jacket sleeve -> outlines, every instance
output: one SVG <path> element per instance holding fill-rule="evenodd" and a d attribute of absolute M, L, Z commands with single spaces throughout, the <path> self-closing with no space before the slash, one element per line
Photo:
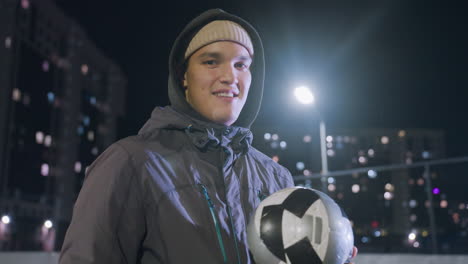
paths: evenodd
<path fill-rule="evenodd" d="M 141 189 L 142 189 L 129 155 L 124 148 L 116 143 L 109 147 L 88 169 L 84 183 L 74 207 L 72 220 L 65 237 L 59 260 L 59 264 L 126 263 L 137 263 L 139 247 L 145 232 L 145 224 Z"/>

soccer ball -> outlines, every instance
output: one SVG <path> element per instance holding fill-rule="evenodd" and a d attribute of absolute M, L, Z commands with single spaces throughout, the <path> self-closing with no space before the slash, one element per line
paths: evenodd
<path fill-rule="evenodd" d="M 343 264 L 348 260 L 352 253 L 354 245 L 354 238 L 350 222 L 339 206 L 327 195 L 319 191 L 309 188 L 295 187 L 284 189 L 274 193 L 262 201 L 252 216 L 247 227 L 247 233 L 249 248 L 257 264 L 299 264 L 303 263 L 312 264 Z"/>

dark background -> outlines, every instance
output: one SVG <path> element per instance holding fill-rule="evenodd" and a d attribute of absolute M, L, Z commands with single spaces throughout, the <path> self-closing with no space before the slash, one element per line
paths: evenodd
<path fill-rule="evenodd" d="M 465 1 L 407 1 L 403 0 L 387 1 L 224 1 L 93 1 L 89 0 L 75 1 L 58 0 L 57 4 L 68 14 L 84 27 L 90 37 L 104 53 L 121 66 L 128 77 L 128 94 L 126 118 L 120 122 L 119 137 L 135 134 L 149 116 L 154 107 L 168 104 L 167 91 L 167 64 L 170 48 L 177 35 L 192 18 L 209 8 L 220 8 L 240 16 L 252 23 L 258 30 L 264 41 L 267 70 L 265 93 L 262 110 L 257 121 L 280 125 L 286 120 L 302 122 L 301 110 L 297 108 L 291 96 L 293 87 L 298 84 L 307 84 L 314 87 L 319 108 L 328 126 L 332 128 L 364 128 L 371 127 L 394 128 L 423 128 L 440 129 L 446 132 L 447 153 L 449 157 L 466 155 L 468 146 L 468 127 L 465 116 L 468 111 L 468 85 L 466 70 L 468 40 L 466 27 L 468 20 L 466 15 L 467 5 Z"/>

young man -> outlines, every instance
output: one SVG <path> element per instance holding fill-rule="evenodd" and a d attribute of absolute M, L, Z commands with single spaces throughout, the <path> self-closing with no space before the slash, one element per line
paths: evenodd
<path fill-rule="evenodd" d="M 74 208 L 73 218 L 66 235 L 60 259 L 61 264 L 84 263 L 252 263 L 247 246 L 245 229 L 250 216 L 263 197 L 284 188 L 293 186 L 292 177 L 288 171 L 251 146 L 252 136 L 249 128 L 259 111 L 263 89 L 264 69 L 263 48 L 258 34 L 248 23 L 237 17 L 219 10 L 209 10 L 190 22 L 177 39 L 170 55 L 169 93 L 171 106 L 155 109 L 151 117 L 137 135 L 119 141 L 109 147 L 88 169 L 85 181 Z"/>
<path fill-rule="evenodd" d="M 251 146 L 252 135 L 249 129 L 259 110 L 263 91 L 264 67 L 263 48 L 259 37 L 253 27 L 240 18 L 219 10 L 209 10 L 190 22 L 177 39 L 170 55 L 169 95 L 172 106 L 154 109 L 151 117 L 137 135 L 119 141 L 109 147 L 88 169 L 85 181 L 74 208 L 73 218 L 66 235 L 60 258 L 60 264 L 97 263 L 171 263 L 175 264 L 198 263 L 253 263 L 247 247 L 246 228 L 249 218 L 263 197 L 281 189 L 293 186 L 293 179 L 288 171 Z"/>

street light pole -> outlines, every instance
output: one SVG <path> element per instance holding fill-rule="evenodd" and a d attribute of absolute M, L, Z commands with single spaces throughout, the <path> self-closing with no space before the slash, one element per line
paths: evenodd
<path fill-rule="evenodd" d="M 326 192 L 326 176 L 328 173 L 328 166 L 326 148 L 326 128 L 323 119 L 320 119 L 320 137 L 321 157 L 321 161 L 322 173 L 320 174 L 325 175 L 321 177 L 322 187 L 322 191 Z"/>

